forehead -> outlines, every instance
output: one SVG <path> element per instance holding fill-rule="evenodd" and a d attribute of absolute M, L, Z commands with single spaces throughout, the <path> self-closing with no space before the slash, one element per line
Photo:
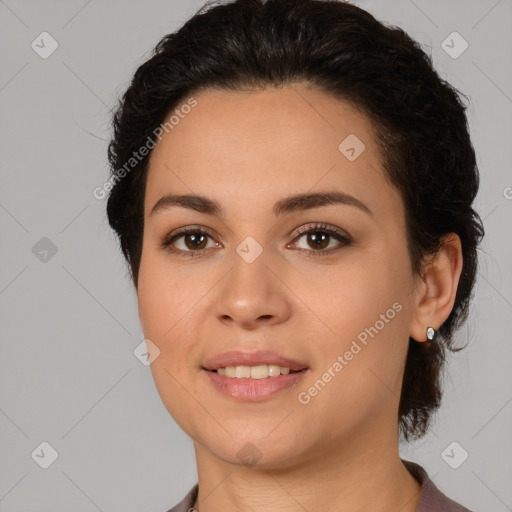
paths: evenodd
<path fill-rule="evenodd" d="M 213 197 L 221 202 L 262 207 L 292 193 L 302 193 L 318 188 L 336 188 L 368 202 L 376 198 L 396 200 L 396 191 L 388 185 L 384 173 L 374 127 L 364 114 L 349 103 L 336 99 L 320 90 L 300 85 L 252 91 L 204 91 L 193 96 L 197 104 L 165 133 L 154 149 L 149 162 L 145 204 L 146 214 L 163 193 L 193 193 Z"/>
<path fill-rule="evenodd" d="M 236 91 L 215 90 L 203 91 L 193 96 L 197 105 L 179 118 L 173 115 L 174 126 L 163 135 L 163 140 L 153 152 L 155 156 L 169 148 L 172 141 L 189 162 L 195 156 L 201 158 L 206 150 L 216 150 L 218 154 L 224 147 L 227 151 L 236 149 L 257 151 L 255 142 L 268 154 L 280 155 L 286 150 L 291 150 L 298 158 L 303 155 L 315 156 L 315 152 L 324 152 L 329 145 L 336 150 L 339 143 L 350 134 L 358 136 L 369 150 L 376 150 L 374 127 L 367 117 L 352 104 L 335 98 L 316 88 L 299 85 L 280 88 L 269 88 L 262 90 Z M 187 142 L 187 146 L 181 146 L 179 142 Z M 175 110 L 180 110 L 179 104 Z"/>

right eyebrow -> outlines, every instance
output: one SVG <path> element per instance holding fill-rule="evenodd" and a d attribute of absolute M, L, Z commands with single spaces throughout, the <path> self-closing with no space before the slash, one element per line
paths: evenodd
<path fill-rule="evenodd" d="M 179 195 L 171 194 L 167 194 L 159 199 L 152 208 L 149 215 L 151 216 L 156 214 L 173 206 L 177 206 L 195 210 L 201 213 L 212 215 L 221 216 L 222 212 L 222 209 L 219 203 L 213 200 L 203 196 L 192 194 Z"/>

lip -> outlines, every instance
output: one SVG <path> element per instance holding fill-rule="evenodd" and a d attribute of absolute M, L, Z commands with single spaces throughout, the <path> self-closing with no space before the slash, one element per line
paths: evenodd
<path fill-rule="evenodd" d="M 203 367 L 204 370 L 215 370 L 229 366 L 256 366 L 265 364 L 270 365 L 271 364 L 289 368 L 294 371 L 300 371 L 308 368 L 307 365 L 295 360 L 280 355 L 272 351 L 262 351 L 250 353 L 239 351 L 229 351 L 218 354 L 207 360 Z M 281 378 L 279 377 L 272 377 L 275 379 Z"/>
<path fill-rule="evenodd" d="M 309 371 L 307 368 L 287 375 L 281 375 L 274 377 L 268 377 L 264 379 L 240 378 L 231 378 L 203 368 L 201 371 L 209 380 L 215 389 L 224 395 L 242 402 L 261 402 L 269 398 L 280 391 L 297 386 L 299 383 Z"/>

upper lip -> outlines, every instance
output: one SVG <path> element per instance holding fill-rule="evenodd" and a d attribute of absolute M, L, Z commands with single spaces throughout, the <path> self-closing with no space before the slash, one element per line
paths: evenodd
<path fill-rule="evenodd" d="M 272 351 L 261 351 L 250 353 L 232 350 L 218 354 L 207 360 L 203 367 L 205 370 L 215 370 L 230 366 L 255 366 L 267 364 L 268 365 L 275 365 L 289 368 L 290 370 L 299 371 L 307 368 L 307 365 L 287 357 L 282 356 Z"/>

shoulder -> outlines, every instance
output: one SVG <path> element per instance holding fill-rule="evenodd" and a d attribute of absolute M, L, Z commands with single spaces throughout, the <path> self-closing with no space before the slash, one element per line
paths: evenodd
<path fill-rule="evenodd" d="M 420 499 L 416 512 L 472 512 L 460 504 L 452 500 L 439 490 L 422 467 L 410 461 L 402 460 L 408 470 L 418 481 L 422 487 Z"/>
<path fill-rule="evenodd" d="M 198 484 L 195 484 L 194 486 L 180 502 L 172 508 L 166 512 L 194 512 L 195 509 L 193 507 L 197 497 L 198 491 Z"/>

